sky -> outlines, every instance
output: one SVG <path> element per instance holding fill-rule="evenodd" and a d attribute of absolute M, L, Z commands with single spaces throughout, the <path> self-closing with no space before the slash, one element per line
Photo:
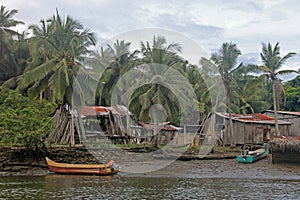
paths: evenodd
<path fill-rule="evenodd" d="M 68 15 L 82 23 L 86 29 L 88 28 L 95 33 L 100 44 L 104 44 L 106 40 L 123 39 L 129 39 L 137 49 L 140 41 L 151 41 L 154 34 L 162 35 L 166 37 L 168 43 L 175 42 L 182 44 L 183 50 L 183 57 L 185 57 L 193 63 L 198 64 L 201 56 L 209 57 L 212 52 L 216 52 L 224 42 L 235 42 L 242 53 L 239 60 L 245 63 L 251 63 L 260 64 L 260 59 L 259 54 L 262 48 L 262 43 L 270 43 L 274 46 L 279 41 L 282 56 L 289 52 L 294 52 L 298 54 L 287 61 L 282 69 L 291 69 L 298 70 L 300 67 L 300 28 L 299 24 L 300 16 L 300 4 L 298 0 L 205 0 L 192 0 L 188 1 L 180 0 L 162 0 L 158 1 L 150 0 L 83 0 L 0 0 L 0 4 L 6 6 L 7 10 L 16 9 L 19 11 L 13 18 L 24 21 L 25 25 L 16 27 L 19 31 L 27 30 L 28 26 L 34 24 L 39 24 L 40 19 L 47 19 L 56 13 L 56 8 L 60 15 L 64 16 Z M 290 76 L 284 79 L 291 78 Z"/>

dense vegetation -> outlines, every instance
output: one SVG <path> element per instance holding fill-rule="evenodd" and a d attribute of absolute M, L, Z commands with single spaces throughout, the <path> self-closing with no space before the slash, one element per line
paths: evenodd
<path fill-rule="evenodd" d="M 1 90 L 0 109 L 0 143 L 7 144 L 24 144 L 29 145 L 35 139 L 33 138 L 40 139 L 47 136 L 50 132 L 53 125 L 52 120 L 52 116 L 56 108 L 56 105 L 47 101 L 43 100 L 33 100 L 27 97 L 25 97 L 17 91 L 11 90 Z"/>
<path fill-rule="evenodd" d="M 283 84 L 277 76 L 281 74 L 294 73 L 294 70 L 279 70 L 285 61 L 295 54 L 291 52 L 281 57 L 279 43 L 276 43 L 274 47 L 269 43 L 262 46 L 261 58 L 264 66 L 259 66 L 255 63 L 248 65 L 237 63 L 238 58 L 242 53 L 238 48 L 237 44 L 229 43 L 223 43 L 218 51 L 213 53 L 210 58 L 199 58 L 201 66 L 193 65 L 180 57 L 181 45 L 176 43 L 168 44 L 166 38 L 162 36 L 154 36 L 152 41 L 141 41 L 140 49 L 134 52 L 130 52 L 130 42 L 117 40 L 113 45 L 108 45 L 97 50 L 91 50 L 96 44 L 95 35 L 76 20 L 70 17 L 62 18 L 57 11 L 50 19 L 42 19 L 39 25 L 32 25 L 27 28 L 34 34 L 29 37 L 26 32 L 20 34 L 11 29 L 24 22 L 13 19 L 18 10 L 7 10 L 5 6 L 1 6 L 0 15 L 0 81 L 1 89 L 0 142 L 22 142 L 26 136 L 46 134 L 51 130 L 48 122 L 53 112 L 53 105 L 57 105 L 57 108 L 72 108 L 83 103 L 93 105 L 110 105 L 114 90 L 119 94 L 127 94 L 130 83 L 121 78 L 133 70 L 132 77 L 128 76 L 126 80 L 136 80 L 139 73 L 149 83 L 140 85 L 129 96 L 129 107 L 138 120 L 148 121 L 151 106 L 155 104 L 163 105 L 167 115 L 166 120 L 178 125 L 181 119 L 180 113 L 183 108 L 179 106 L 181 101 L 189 101 L 183 97 L 189 95 L 180 76 L 186 77 L 196 96 L 192 101 L 196 103 L 200 118 L 223 107 L 230 113 L 249 113 L 260 112 L 267 109 L 300 111 L 300 77 Z M 213 83 L 213 76 L 219 76 L 224 83 L 224 91 L 213 90 L 226 95 L 226 103 L 213 105 L 210 96 L 211 89 L 207 83 L 211 82 L 211 87 L 219 87 Z M 177 85 L 179 89 L 174 91 L 159 82 Z M 93 83 L 97 91 L 89 91 L 92 86 L 84 83 Z M 168 69 L 179 71 L 170 75 Z M 89 68 L 84 67 L 83 63 L 89 63 Z M 178 99 L 177 92 L 178 90 L 182 98 Z M 148 67 L 155 63 L 155 67 Z M 85 91 L 84 95 L 79 91 Z M 91 98 L 86 98 L 89 94 Z M 91 103 L 90 99 L 94 99 Z"/>

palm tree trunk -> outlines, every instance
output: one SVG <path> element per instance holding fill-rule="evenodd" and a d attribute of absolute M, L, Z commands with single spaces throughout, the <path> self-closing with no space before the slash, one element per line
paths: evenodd
<path fill-rule="evenodd" d="M 278 119 L 278 114 L 277 99 L 277 95 L 276 80 L 274 79 L 272 79 L 272 85 L 273 101 L 274 112 L 275 124 L 275 136 L 279 136 L 279 132 Z"/>
<path fill-rule="evenodd" d="M 158 147 L 158 143 L 159 131 L 159 121 L 156 115 L 154 117 L 154 132 L 153 145 L 154 147 Z"/>
<path fill-rule="evenodd" d="M 230 145 L 231 147 L 235 147 L 236 143 L 235 145 L 235 136 L 233 128 L 232 114 L 231 111 L 231 104 L 230 100 L 231 102 L 230 98 L 226 98 L 229 99 L 228 102 L 228 107 L 229 119 L 230 135 Z"/>
<path fill-rule="evenodd" d="M 231 91 L 228 79 L 225 79 L 224 84 L 226 96 L 227 106 L 229 117 L 229 126 L 230 130 L 229 128 L 230 147 L 235 147 L 236 143 L 235 145 L 235 136 L 233 128 L 232 114 L 231 111 Z"/>

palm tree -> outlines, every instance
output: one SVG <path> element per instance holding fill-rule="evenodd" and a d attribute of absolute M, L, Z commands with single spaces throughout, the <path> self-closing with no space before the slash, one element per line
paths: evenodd
<path fill-rule="evenodd" d="M 168 120 L 172 121 L 176 117 L 177 119 L 181 111 L 185 111 L 193 106 L 190 102 L 192 101 L 191 96 L 189 93 L 192 89 L 188 83 L 187 85 L 188 80 L 177 70 L 180 65 L 184 63 L 177 54 L 181 49 L 180 45 L 175 43 L 171 44 L 167 44 L 165 37 L 155 37 L 154 35 L 153 44 L 141 42 L 140 58 L 138 62 L 139 65 L 133 68 L 120 79 L 118 85 L 118 90 L 124 92 L 119 92 L 120 99 L 124 101 L 123 105 L 129 106 L 130 110 L 137 114 L 138 120 L 147 121 L 153 120 L 157 127 L 162 117 L 158 115 L 161 114 L 165 117 L 164 120 Z M 191 117 L 191 112 L 189 112 L 189 116 L 181 116 L 182 120 Z M 156 139 L 154 138 L 153 142 L 156 146 Z M 190 111 L 195 111 L 191 109 Z"/>
<path fill-rule="evenodd" d="M 20 52 L 27 47 L 25 43 L 24 34 L 22 35 L 18 34 L 18 33 L 11 29 L 12 28 L 20 24 L 24 24 L 24 22 L 13 19 L 14 16 L 18 11 L 14 9 L 12 10 L 6 10 L 5 6 L 1 5 L 0 10 L 0 86 L 5 81 L 22 73 L 24 69 L 24 60 L 27 55 L 23 54 L 26 52 Z M 15 80 L 11 80 L 5 85 L 8 87 L 14 88 L 16 84 Z M 18 36 L 18 41 L 13 40 L 13 36 Z M 20 44 L 21 42 L 24 46 L 24 48 Z M 28 48 L 27 51 L 28 53 Z"/>
<path fill-rule="evenodd" d="M 66 104 L 73 105 L 71 98 L 73 90 L 73 87 L 80 88 L 81 86 L 77 84 L 76 77 L 78 69 L 81 67 L 81 63 L 86 55 L 89 53 L 88 47 L 95 44 L 95 37 L 88 29 L 84 29 L 80 23 L 73 19 L 67 16 L 65 20 L 60 17 L 58 13 L 56 15 L 46 21 L 47 20 L 41 20 L 41 27 L 34 25 L 29 28 L 33 30 L 34 36 L 32 39 L 32 47 L 33 61 L 29 65 L 24 74 L 21 78 L 19 84 L 21 89 L 28 89 L 28 91 L 32 96 L 36 96 L 41 92 L 45 91 L 50 88 L 52 95 L 52 99 L 53 101 L 62 105 Z"/>
<path fill-rule="evenodd" d="M 257 67 L 254 65 L 249 65 L 245 66 L 241 65 L 241 67 L 233 69 L 233 76 L 235 88 L 233 92 L 233 103 L 232 108 L 235 113 L 240 113 L 244 114 L 251 113 L 260 112 L 266 107 L 268 107 L 268 102 L 263 94 L 268 94 L 264 86 L 264 81 L 263 77 L 259 77 L 249 74 L 257 71 Z"/>
<path fill-rule="evenodd" d="M 14 88 L 14 90 L 17 86 L 17 80 L 20 75 L 22 75 L 25 69 L 26 68 L 31 57 L 30 53 L 28 40 L 25 38 L 26 34 L 24 33 L 18 35 L 18 40 L 11 41 L 12 45 L 11 53 L 7 54 L 4 55 L 0 60 L 0 85 L 1 85 L 8 88 Z"/>
<path fill-rule="evenodd" d="M 0 13 L 0 55 L 1 59 L 2 57 L 5 53 L 9 52 L 12 47 L 10 40 L 11 40 L 13 35 L 17 35 L 19 34 L 15 31 L 11 29 L 11 28 L 16 26 L 20 24 L 24 24 L 24 22 L 13 19 L 14 15 L 17 14 L 18 11 L 15 9 L 8 11 L 10 10 L 6 10 L 6 7 L 2 5 L 1 4 Z"/>
<path fill-rule="evenodd" d="M 229 114 L 230 136 L 230 144 L 232 147 L 235 146 L 235 137 L 233 129 L 232 116 L 232 106 L 233 88 L 234 84 L 233 73 L 236 68 L 238 68 L 242 67 L 242 63 L 240 63 L 237 67 L 237 59 L 240 54 L 241 56 L 241 51 L 237 48 L 236 44 L 230 43 L 223 43 L 221 47 L 218 51 L 218 52 L 213 53 L 210 59 L 212 63 L 213 64 L 218 68 L 224 85 L 225 91 L 227 109 Z M 203 59 L 202 57 L 202 63 L 206 62 L 204 57 Z"/>
<path fill-rule="evenodd" d="M 101 96 L 100 102 L 96 102 L 96 104 L 106 105 L 110 105 L 111 97 L 112 93 L 115 89 L 119 89 L 121 88 L 115 87 L 120 78 L 124 74 L 135 66 L 135 58 L 137 51 L 134 51 L 132 54 L 130 51 L 130 43 L 123 40 L 119 41 L 117 40 L 113 46 L 107 44 L 107 48 L 103 51 L 102 49 L 99 56 L 98 52 L 98 59 L 99 63 L 105 70 L 101 77 L 100 76 L 98 88 L 102 89 L 102 93 L 106 95 Z M 97 94 L 100 95 L 102 94 Z M 95 97 L 98 98 L 100 97 Z"/>
<path fill-rule="evenodd" d="M 139 104 L 139 106 L 132 104 L 132 106 L 140 108 L 139 113 L 139 119 L 144 121 L 149 120 L 149 111 L 152 105 L 157 104 L 163 105 L 167 112 L 168 116 L 172 116 L 171 113 L 178 113 L 178 103 L 174 94 L 167 88 L 157 83 L 160 82 L 162 83 L 165 82 L 171 83 L 172 81 L 170 77 L 166 77 L 168 72 L 168 68 L 174 67 L 176 63 L 182 62 L 176 54 L 181 52 L 181 47 L 178 43 L 167 44 L 165 37 L 160 36 L 156 37 L 154 35 L 152 45 L 148 41 L 145 43 L 141 41 L 141 52 L 142 56 L 141 63 L 145 64 L 140 66 L 142 71 L 147 71 L 148 80 L 150 80 L 151 84 L 147 84 L 139 88 L 133 97 L 132 102 Z M 178 78 L 174 78 L 173 81 L 178 80 Z"/>
<path fill-rule="evenodd" d="M 29 92 L 27 93 L 33 97 L 37 97 L 42 92 L 48 94 L 50 99 L 60 105 L 60 110 L 69 113 L 75 107 L 75 101 L 74 96 L 78 97 L 79 103 L 83 98 L 83 87 L 78 79 L 77 73 L 81 66 L 85 56 L 91 51 L 88 49 L 91 45 L 95 45 L 95 38 L 93 33 L 86 29 L 77 21 L 68 16 L 64 19 L 61 18 L 58 13 L 48 20 L 41 20 L 41 26 L 34 25 L 29 28 L 33 30 L 34 37 L 32 39 L 32 50 L 33 58 L 25 72 L 20 78 L 19 83 L 19 88 Z M 59 119 L 57 122 L 57 126 L 61 125 Z M 74 129 L 72 128 L 71 138 L 74 133 Z M 65 140 L 69 142 L 70 141 L 70 137 Z M 70 142 L 75 143 L 74 140 Z M 64 130 L 65 126 L 61 129 Z M 56 131 L 60 131 L 58 128 Z"/>
<path fill-rule="evenodd" d="M 284 89 L 280 79 L 279 79 L 278 75 L 294 73 L 298 72 L 294 70 L 280 70 L 286 60 L 296 54 L 292 52 L 288 53 L 282 57 L 280 55 L 280 49 L 278 41 L 274 47 L 274 49 L 270 43 L 269 42 L 267 46 L 264 42 L 262 45 L 262 51 L 260 54 L 263 64 L 263 66 L 258 66 L 258 69 L 263 72 L 265 76 L 272 81 L 272 85 L 273 105 L 275 121 L 275 135 L 279 135 L 278 118 L 277 113 L 279 108 L 278 93 L 279 90 L 284 91 Z"/>

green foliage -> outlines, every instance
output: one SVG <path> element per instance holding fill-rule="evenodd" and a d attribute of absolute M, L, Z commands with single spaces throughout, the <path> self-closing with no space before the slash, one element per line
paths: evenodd
<path fill-rule="evenodd" d="M 181 116 L 181 111 L 188 107 L 191 94 L 185 89 L 191 87 L 197 98 L 190 101 L 195 103 L 202 118 L 210 112 L 226 110 L 223 97 L 227 96 L 227 110 L 236 113 L 245 113 L 260 112 L 266 109 L 271 109 L 271 103 L 286 92 L 287 103 L 283 108 L 290 111 L 300 111 L 300 76 L 284 85 L 284 90 L 277 75 L 293 73 L 293 70 L 280 70 L 285 61 L 295 54 L 289 53 L 280 57 L 280 48 L 277 42 L 273 49 L 271 43 L 263 44 L 261 55 L 263 66 L 250 65 L 246 67 L 236 59 L 242 54 L 235 43 L 224 43 L 218 51 L 212 54 L 211 59 L 201 58 L 201 71 L 198 66 L 191 64 L 180 57 L 182 49 L 181 45 L 174 43 L 168 44 L 166 38 L 162 36 L 154 36 L 152 43 L 148 41 L 141 41 L 140 51 L 130 52 L 130 42 L 116 40 L 115 44 L 100 48 L 99 52 L 91 52 L 89 48 L 95 45 L 95 35 L 76 20 L 68 16 L 63 18 L 57 13 L 47 20 L 41 20 L 39 25 L 33 25 L 28 28 L 32 31 L 31 37 L 27 37 L 26 33 L 18 34 L 10 29 L 23 22 L 12 19 L 18 10 L 7 11 L 4 5 L 0 7 L 0 85 L 4 87 L 21 89 L 23 93 L 34 99 L 41 96 L 47 100 L 62 104 L 68 104 L 72 106 L 77 102 L 72 98 L 73 90 L 77 93 L 79 100 L 86 100 L 80 91 L 89 91 L 91 102 L 95 96 L 96 105 L 111 105 L 112 96 L 119 100 L 128 95 L 130 100 L 129 108 L 139 120 L 150 121 L 149 111 L 153 104 L 162 104 L 168 115 L 166 119 L 176 126 L 188 119 L 189 116 Z M 50 131 L 50 117 L 56 106 L 45 101 L 28 99 L 17 92 L 2 89 L 0 96 L 0 142 L 11 143 L 24 143 L 31 136 L 41 137 Z M 87 69 L 83 70 L 84 73 L 78 73 L 85 58 L 93 70 Z M 272 98 L 272 84 L 276 84 L 279 93 Z M 248 73 L 259 71 L 263 72 L 263 76 L 253 76 Z M 96 94 L 89 90 L 97 86 Z M 193 113 L 194 109 L 190 109 L 188 113 Z M 140 87 L 133 87 L 136 83 Z M 154 68 L 153 63 L 158 64 Z"/>
<path fill-rule="evenodd" d="M 288 82 L 284 85 L 284 87 L 286 94 L 286 103 L 283 108 L 288 111 L 300 111 L 300 76 L 297 76 L 296 78 Z"/>
<path fill-rule="evenodd" d="M 82 24 L 68 16 L 62 19 L 58 12 L 52 18 L 40 21 L 40 26 L 36 25 L 29 26 L 34 35 L 31 39 L 31 48 L 32 60 L 19 80 L 19 88 L 29 93 L 28 95 L 35 98 L 43 92 L 45 95 L 48 91 L 48 98 L 59 104 L 68 104 L 72 106 L 74 103 L 72 97 L 73 92 L 81 91 L 84 89 L 77 79 L 77 73 L 82 65 L 82 61 L 89 52 L 88 48 L 95 44 L 95 35 L 87 29 L 84 29 Z M 78 92 L 81 101 L 83 101 L 82 93 Z"/>
<path fill-rule="evenodd" d="M 7 145 L 26 144 L 30 141 L 32 137 L 41 138 L 46 135 L 51 131 L 52 124 L 51 115 L 55 112 L 56 105 L 42 100 L 32 100 L 27 97 L 22 96 L 19 92 L 12 90 L 2 90 L 0 94 L 0 99 L 1 103 L 0 108 L 0 143 L 3 143 Z"/>

